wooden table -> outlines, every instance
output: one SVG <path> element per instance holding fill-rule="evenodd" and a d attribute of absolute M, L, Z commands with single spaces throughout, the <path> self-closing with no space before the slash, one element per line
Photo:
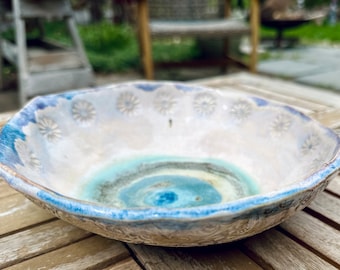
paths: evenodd
<path fill-rule="evenodd" d="M 340 263 L 340 180 L 340 176 L 336 177 L 322 194 L 315 199 L 311 205 L 279 226 L 251 238 L 228 244 L 199 248 L 166 248 L 127 244 L 97 236 L 68 224 L 52 216 L 9 187 L 4 180 L 0 180 L 0 269 L 118 269 L 177 269 L 251 269 L 340 269 Z M 340 95 L 322 90 L 299 85 L 289 82 L 243 73 L 197 81 L 194 83 L 227 89 L 232 88 L 289 104 L 312 116 L 338 132 L 340 131 Z M 12 113 L 0 114 L 0 125 L 12 115 Z"/>

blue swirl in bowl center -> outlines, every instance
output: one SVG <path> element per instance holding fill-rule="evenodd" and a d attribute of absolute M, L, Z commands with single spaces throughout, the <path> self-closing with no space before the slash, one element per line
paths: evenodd
<path fill-rule="evenodd" d="M 257 185 L 246 173 L 233 165 L 220 160 L 210 159 L 197 159 L 178 157 L 161 157 L 143 157 L 117 163 L 104 168 L 93 175 L 81 191 L 79 195 L 81 199 L 95 202 L 110 206 L 122 208 L 145 208 L 152 207 L 175 208 L 193 207 L 220 203 L 238 199 L 244 197 L 254 195 L 259 192 Z"/>
<path fill-rule="evenodd" d="M 217 190 L 211 185 L 197 178 L 183 175 L 155 175 L 157 176 L 146 177 L 137 182 L 134 183 L 123 189 L 119 193 L 119 199 L 124 202 L 127 207 L 141 207 L 146 206 L 175 208 L 178 207 L 189 207 L 212 204 L 221 202 L 221 196 Z"/>

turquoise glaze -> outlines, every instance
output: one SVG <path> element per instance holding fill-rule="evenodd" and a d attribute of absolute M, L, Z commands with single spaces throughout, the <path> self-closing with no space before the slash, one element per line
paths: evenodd
<path fill-rule="evenodd" d="M 176 208 L 183 207 L 191 207 L 207 205 L 230 201 L 257 194 L 260 191 L 253 179 L 234 165 L 219 160 L 209 159 L 201 159 L 177 157 L 159 157 L 141 157 L 112 164 L 95 173 L 89 179 L 79 195 L 81 199 L 104 204 L 109 206 L 123 208 L 137 208 L 160 207 Z"/>
<path fill-rule="evenodd" d="M 197 178 L 179 175 L 160 175 L 156 176 L 145 177 L 138 181 L 123 189 L 118 193 L 118 197 L 127 208 L 142 207 L 166 207 L 170 208 L 187 207 L 191 207 L 219 203 L 221 200 L 221 196 L 215 188 L 204 181 Z"/>

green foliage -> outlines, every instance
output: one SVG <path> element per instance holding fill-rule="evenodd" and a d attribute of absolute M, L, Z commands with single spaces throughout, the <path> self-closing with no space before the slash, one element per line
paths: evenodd
<path fill-rule="evenodd" d="M 314 8 L 322 6 L 328 6 L 330 4 L 331 0 L 305 0 L 305 4 L 304 4 L 306 8 Z"/>
<path fill-rule="evenodd" d="M 155 61 L 165 62 L 170 61 L 180 61 L 198 58 L 200 55 L 200 51 L 195 40 L 190 38 L 183 39 L 166 39 L 156 40 L 153 44 L 152 50 Z"/>
<path fill-rule="evenodd" d="M 54 21 L 52 22 L 48 22 L 44 23 L 43 27 L 44 27 L 45 36 L 49 39 L 54 40 L 67 46 L 72 44 L 72 41 L 69 34 L 68 35 L 68 30 L 66 25 L 65 22 L 61 21 Z"/>
<path fill-rule="evenodd" d="M 114 25 L 108 22 L 104 21 L 102 22 L 88 25 L 80 26 L 78 27 L 81 36 L 85 44 L 87 49 L 95 51 L 105 51 L 109 52 L 115 49 L 121 49 L 129 45 L 133 42 L 134 36 L 132 29 L 128 26 L 122 26 Z"/>
<path fill-rule="evenodd" d="M 123 70 L 140 68 L 140 56 L 138 43 L 135 30 L 130 25 L 114 25 L 108 22 L 100 22 L 100 23 L 85 25 L 79 25 L 78 29 L 83 42 L 90 62 L 96 72 L 118 72 Z M 199 47 L 194 39 L 171 39 L 170 38 L 153 41 L 153 56 L 156 61 L 177 61 L 188 60 L 201 57 L 201 52 Z M 297 37 L 304 43 L 317 43 L 321 42 L 340 43 L 340 23 L 333 26 L 325 24 L 321 25 L 317 25 L 313 23 L 309 23 L 299 27 L 285 31 L 284 36 L 288 37 L 292 36 Z M 64 22 L 49 22 L 44 25 L 45 34 L 50 39 L 57 41 L 66 45 L 71 45 L 72 43 Z M 261 32 L 262 37 L 272 37 L 276 34 L 275 30 L 262 27 Z M 14 39 L 14 32 L 7 32 L 2 34 L 7 38 Z M 34 38 L 38 33 L 34 32 L 29 34 Z"/>
<path fill-rule="evenodd" d="M 78 28 L 91 64 L 95 71 L 102 72 L 110 72 L 119 71 L 130 68 L 136 68 L 139 63 L 139 55 L 138 46 L 134 31 L 130 26 L 124 25 L 121 26 L 113 25 L 108 22 L 101 22 L 94 24 L 79 26 Z"/>
<path fill-rule="evenodd" d="M 323 42 L 334 43 L 340 43 L 340 22 L 335 25 L 322 24 L 320 25 L 313 23 L 309 23 L 289 30 L 284 31 L 284 37 L 297 37 L 304 43 L 310 44 L 311 43 L 319 43 Z M 275 30 L 263 27 L 261 31 L 261 36 L 267 36 L 271 37 L 275 36 Z"/>
<path fill-rule="evenodd" d="M 85 46 L 87 54 L 94 70 L 98 72 L 115 72 L 133 68 L 138 68 L 140 65 L 140 60 L 139 47 L 135 31 L 131 26 L 125 25 L 113 25 L 108 22 L 102 22 L 100 23 L 83 26 L 79 26 L 79 31 Z M 196 44 L 193 40 L 189 39 L 181 40 L 171 40 L 169 39 L 153 43 L 153 54 L 156 61 L 179 61 L 193 58 L 197 56 L 198 52 Z"/>
<path fill-rule="evenodd" d="M 79 25 L 78 29 L 84 45 L 87 55 L 92 66 L 95 71 L 105 73 L 122 71 L 133 68 L 138 68 L 140 65 L 140 60 L 139 47 L 135 31 L 130 25 L 114 25 L 104 20 L 103 22 L 86 25 Z M 153 52 L 154 58 L 158 61 L 179 61 L 194 58 L 199 54 L 196 44 L 193 39 L 176 40 L 169 39 L 153 43 Z M 47 37 L 67 45 L 71 45 L 71 41 L 64 25 L 54 22 L 46 25 L 45 29 Z"/>

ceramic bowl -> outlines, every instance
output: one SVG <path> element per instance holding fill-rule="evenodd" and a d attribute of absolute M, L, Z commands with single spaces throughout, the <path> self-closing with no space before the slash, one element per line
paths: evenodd
<path fill-rule="evenodd" d="M 198 246 L 229 242 L 256 234 L 278 224 L 306 206 L 339 170 L 339 137 L 329 129 L 290 107 L 262 99 L 227 90 L 220 91 L 192 85 L 168 82 L 134 82 L 35 98 L 11 119 L 3 128 L 0 135 L 0 175 L 14 188 L 42 207 L 62 219 L 82 228 L 107 237 L 127 242 L 166 246 Z"/>

